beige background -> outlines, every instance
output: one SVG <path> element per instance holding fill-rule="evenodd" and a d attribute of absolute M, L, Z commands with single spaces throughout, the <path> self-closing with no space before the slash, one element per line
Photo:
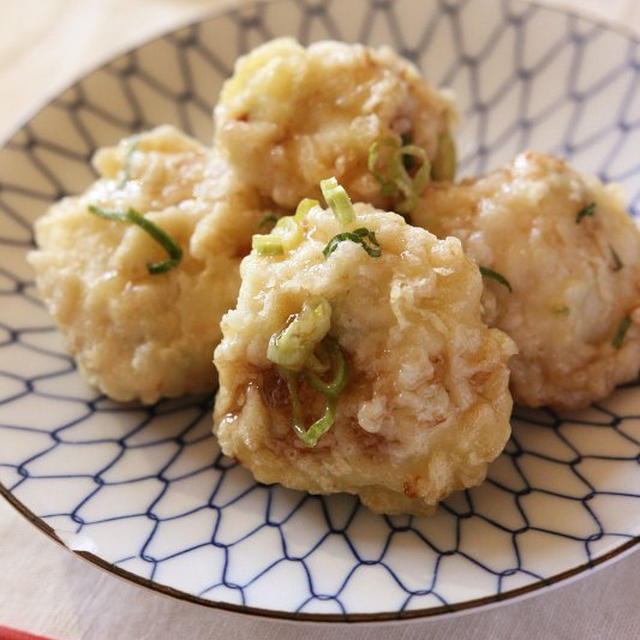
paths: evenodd
<path fill-rule="evenodd" d="M 339 626 L 284 623 L 219 612 L 167 598 L 115 578 L 58 547 L 5 504 L 0 501 L 0 623 L 63 639 L 143 639 L 259 638 L 264 640 L 397 638 L 403 640 L 418 638 L 464 640 L 474 638 L 541 640 L 549 639 L 622 640 L 640 638 L 640 554 L 636 553 L 577 582 L 524 601 L 452 619 L 386 626 Z M 91 68 L 114 55 L 175 26 L 190 22 L 228 4 L 230 0 L 0 0 L 0 141 L 64 87 Z M 571 8 L 640 33 L 640 3 L 636 0 L 544 0 L 548 4 Z"/>

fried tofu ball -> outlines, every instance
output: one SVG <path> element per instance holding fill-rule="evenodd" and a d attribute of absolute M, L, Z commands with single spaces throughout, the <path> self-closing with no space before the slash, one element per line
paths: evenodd
<path fill-rule="evenodd" d="M 330 212 L 315 205 L 299 222 L 299 231 L 285 227 L 297 241 L 281 255 L 262 255 L 254 249 L 241 265 L 242 283 L 236 308 L 222 319 L 223 340 L 214 353 L 220 386 L 214 412 L 215 431 L 223 452 L 245 464 L 259 481 L 322 494 L 345 492 L 356 494 L 374 511 L 388 513 L 428 513 L 451 491 L 479 484 L 485 477 L 487 465 L 501 452 L 510 434 L 511 397 L 508 388 L 508 359 L 514 352 L 513 342 L 501 331 L 487 328 L 481 319 L 481 276 L 474 262 L 464 255 L 458 239 L 438 240 L 427 231 L 409 226 L 401 216 L 358 203 L 356 220 L 348 228 L 354 237 L 365 238 L 366 251 L 360 242 L 334 240 L 335 251 L 323 250 L 334 236 L 346 231 Z M 327 363 L 327 350 L 332 357 L 331 372 L 317 375 L 327 384 L 335 368 L 343 389 L 334 380 L 333 395 L 312 383 L 314 367 Z M 317 425 L 334 416 L 333 424 L 314 444 L 298 434 L 301 421 L 306 427 L 325 414 Z M 266 253 L 278 250 L 266 241 L 261 250 Z M 337 406 L 330 405 L 337 392 Z"/>
<path fill-rule="evenodd" d="M 374 143 L 391 139 L 400 144 L 408 139 L 426 152 L 426 159 L 433 162 L 432 177 L 453 177 L 455 154 L 450 129 L 454 116 L 451 100 L 445 93 L 437 91 L 423 80 L 414 66 L 385 47 L 376 50 L 359 45 L 328 41 L 314 43 L 306 49 L 288 37 L 265 43 L 237 61 L 234 75 L 225 83 L 215 110 L 215 146 L 225 153 L 244 181 L 272 200 L 274 205 L 291 211 L 302 197 L 319 197 L 318 182 L 335 175 L 355 201 L 368 202 L 380 207 L 393 208 L 398 200 L 381 194 L 381 185 L 367 167 L 369 151 Z M 383 145 L 381 155 L 389 150 Z"/>
<path fill-rule="evenodd" d="M 485 272 L 484 317 L 488 324 L 509 333 L 520 349 L 511 362 L 511 383 L 515 401 L 533 407 L 548 405 L 572 409 L 582 407 L 609 394 L 616 384 L 635 378 L 640 366 L 640 236 L 631 217 L 624 211 L 623 196 L 618 185 L 603 185 L 595 178 L 579 174 L 558 158 L 531 152 L 519 155 L 511 165 L 480 178 L 464 180 L 459 184 L 440 184 L 429 187 L 411 219 L 441 237 L 454 235 Z"/>
<path fill-rule="evenodd" d="M 212 389 L 216 381 L 211 352 L 221 336 L 219 321 L 225 311 L 234 305 L 240 283 L 239 268 L 241 257 L 250 250 L 250 237 L 256 225 L 255 202 L 244 193 L 225 161 L 207 152 L 198 142 L 165 125 L 97 153 L 93 161 L 101 177 L 80 197 L 69 197 L 54 205 L 34 226 L 38 248 L 27 258 L 35 270 L 38 289 L 86 379 L 114 400 L 152 403 L 162 396 L 173 396 Z M 150 274 L 147 264 L 168 258 L 164 248 L 139 226 L 116 220 L 105 220 L 89 212 L 89 205 L 124 212 L 131 207 L 168 234 L 180 245 L 183 255 L 178 264 L 165 272 Z"/>

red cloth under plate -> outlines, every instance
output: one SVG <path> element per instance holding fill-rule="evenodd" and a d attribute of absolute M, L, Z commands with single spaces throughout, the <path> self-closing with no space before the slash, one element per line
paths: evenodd
<path fill-rule="evenodd" d="M 52 640 L 43 636 L 37 635 L 32 634 L 27 632 L 15 629 L 0 625 L 0 640 Z"/>

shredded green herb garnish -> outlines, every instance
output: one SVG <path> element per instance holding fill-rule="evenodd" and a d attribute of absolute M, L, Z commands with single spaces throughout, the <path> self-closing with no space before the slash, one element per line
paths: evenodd
<path fill-rule="evenodd" d="M 177 266 L 183 255 L 182 250 L 176 240 L 161 228 L 134 209 L 129 207 L 126 212 L 114 210 L 107 210 L 94 205 L 88 205 L 88 211 L 104 219 L 125 222 L 134 224 L 138 226 L 147 233 L 159 244 L 165 249 L 169 257 L 163 261 L 147 263 L 148 272 L 153 275 L 164 273 Z"/>
<path fill-rule="evenodd" d="M 582 219 L 586 216 L 593 216 L 596 206 L 596 202 L 592 202 L 581 209 L 577 212 L 575 222 L 580 223 Z"/>
<path fill-rule="evenodd" d="M 409 214 L 417 205 L 419 196 L 430 180 L 430 171 L 431 167 L 425 150 L 418 146 L 410 144 L 403 145 L 392 137 L 387 137 L 373 143 L 369 149 L 367 166 L 369 170 L 380 184 L 382 195 L 389 196 L 401 193 L 405 198 L 395 206 L 395 210 L 402 214 Z M 385 164 L 386 175 L 382 173 L 378 167 L 380 151 L 382 147 L 391 147 L 391 153 Z M 419 161 L 420 165 L 413 175 L 409 174 L 405 160 L 409 157 L 414 161 Z"/>
<path fill-rule="evenodd" d="M 279 217 L 275 212 L 268 212 L 260 219 L 259 228 L 275 222 L 274 226 L 268 234 L 255 234 L 252 238 L 252 248 L 260 255 L 282 255 L 300 245 L 304 238 L 304 230 L 301 224 L 303 219 L 311 209 L 319 204 L 317 200 L 304 198 L 299 203 L 294 214 Z M 321 187 L 329 205 L 332 209 L 337 219 L 347 226 L 355 219 L 355 213 L 349 197 L 344 189 L 334 177 L 321 182 Z"/>
<path fill-rule="evenodd" d="M 412 212 L 417 205 L 419 196 L 430 181 L 430 164 L 425 150 L 415 145 L 405 145 L 399 149 L 393 161 L 393 171 L 396 178 L 396 183 L 399 189 L 404 195 L 405 199 L 395 206 L 399 213 L 408 214 Z M 420 166 L 411 177 L 403 165 L 403 158 L 410 156 L 420 162 Z"/>
<path fill-rule="evenodd" d="M 512 293 L 512 288 L 509 282 L 503 275 L 496 271 L 484 266 L 480 266 L 479 268 L 482 275 L 486 277 L 492 278 L 507 288 Z"/>
<path fill-rule="evenodd" d="M 258 224 L 258 229 L 262 229 L 266 228 L 269 224 L 276 224 L 279 218 L 274 212 L 268 212 L 262 216 Z"/>
<path fill-rule="evenodd" d="M 285 250 L 288 251 L 298 246 L 302 241 L 304 237 L 302 229 L 296 220 L 294 216 L 285 216 L 280 218 L 272 232 L 272 235 L 279 237 Z"/>
<path fill-rule="evenodd" d="M 346 384 L 348 372 L 345 358 L 336 340 L 328 335 L 319 345 L 314 353 L 314 357 L 318 362 L 320 366 L 316 367 L 320 371 L 315 371 L 310 361 L 304 372 L 305 379 L 309 385 L 317 391 L 327 396 L 331 396 L 337 398 Z M 335 376 L 327 383 L 321 378 L 319 374 L 328 372 L 333 371 Z"/>
<path fill-rule="evenodd" d="M 350 225 L 355 219 L 355 212 L 350 199 L 345 189 L 340 185 L 335 177 L 331 177 L 320 182 L 320 186 L 324 199 L 333 212 L 338 221 L 344 226 Z"/>
<path fill-rule="evenodd" d="M 624 266 L 619 256 L 613 247 L 610 244 L 609 246 L 613 262 L 612 271 L 616 272 L 621 270 Z"/>
<path fill-rule="evenodd" d="M 345 357 L 338 343 L 332 338 L 327 336 L 318 348 L 325 350 L 330 361 L 330 371 L 334 374 L 329 381 L 324 381 L 315 373 L 305 370 L 301 374 L 293 372 L 282 367 L 278 367 L 280 374 L 286 381 L 289 393 L 292 410 L 292 423 L 294 431 L 300 440 L 309 447 L 315 447 L 320 437 L 329 431 L 334 422 L 339 397 L 348 380 L 348 370 Z M 312 388 L 325 396 L 326 402 L 324 414 L 307 428 L 304 424 L 302 407 L 299 396 L 299 388 L 301 375 Z"/>
<path fill-rule="evenodd" d="M 130 174 L 131 164 L 131 159 L 137 145 L 139 137 L 138 135 L 134 135 L 128 139 L 127 148 L 124 155 L 123 170 L 123 176 L 119 186 L 121 189 L 131 178 Z"/>
<path fill-rule="evenodd" d="M 270 234 L 266 235 L 260 234 L 255 234 L 252 238 L 252 249 L 256 251 L 260 255 L 279 255 L 284 254 L 284 248 L 281 239 Z"/>
<path fill-rule="evenodd" d="M 271 336 L 267 350 L 267 358 L 276 365 L 280 374 L 287 384 L 291 404 L 293 429 L 299 438 L 309 447 L 315 446 L 319 438 L 330 429 L 334 421 L 339 396 L 347 383 L 348 371 L 346 360 L 338 342 L 328 335 L 331 324 L 331 306 L 327 300 L 319 296 L 314 296 L 305 301 L 300 312 L 290 318 L 285 328 Z M 303 412 L 299 396 L 299 387 L 303 381 L 326 398 L 325 413 L 308 428 L 304 426 Z"/>
<path fill-rule="evenodd" d="M 406 170 L 410 173 L 415 167 L 415 157 L 408 155 L 403 157 L 403 164 Z M 406 132 L 401 135 L 402 146 L 406 146 L 412 144 L 412 137 L 410 132 Z"/>
<path fill-rule="evenodd" d="M 296 216 L 296 215 L 287 215 L 276 219 L 276 224 L 269 234 L 255 234 L 252 238 L 252 249 L 256 250 L 259 255 L 281 255 L 298 246 L 304 238 L 303 231 Z"/>
<path fill-rule="evenodd" d="M 323 250 L 323 254 L 327 259 L 335 250 L 340 242 L 348 240 L 361 245 L 364 250 L 372 257 L 376 258 L 381 255 L 381 249 L 374 232 L 366 228 L 362 227 L 354 230 L 353 232 L 345 232 L 337 234 L 327 243 Z"/>
<path fill-rule="evenodd" d="M 305 301 L 300 312 L 291 317 L 286 327 L 271 336 L 267 351 L 267 358 L 272 362 L 291 371 L 300 372 L 307 366 L 315 349 L 328 333 L 331 325 L 331 306 L 327 300 L 319 296 L 314 296 Z"/>
<path fill-rule="evenodd" d="M 432 165 L 431 172 L 431 176 L 435 181 L 452 180 L 455 178 L 457 159 L 457 154 L 455 142 L 449 133 L 441 133 L 438 139 L 438 145 L 435 158 Z"/>
<path fill-rule="evenodd" d="M 314 207 L 319 205 L 319 203 L 316 199 L 304 198 L 298 204 L 295 212 L 293 217 L 298 223 L 308 213 L 310 209 Z"/>
<path fill-rule="evenodd" d="M 280 370 L 281 375 L 286 379 L 292 410 L 292 422 L 294 431 L 299 438 L 303 442 L 309 447 L 315 447 L 320 437 L 326 433 L 331 427 L 335 419 L 335 413 L 337 406 L 337 400 L 331 397 L 327 397 L 325 411 L 322 417 L 317 420 L 308 428 L 305 427 L 302 415 L 302 410 L 299 395 L 299 380 L 298 376 L 292 375 L 285 371 Z"/>
<path fill-rule="evenodd" d="M 620 322 L 618 326 L 614 337 L 611 343 L 614 348 L 618 349 L 621 347 L 624 340 L 627 332 L 631 325 L 632 321 L 630 315 L 627 314 Z"/>
<path fill-rule="evenodd" d="M 379 152 L 382 147 L 390 147 L 395 151 L 399 146 L 396 140 L 390 137 L 386 137 L 373 143 L 369 148 L 368 157 L 368 170 L 372 173 L 375 178 L 381 185 L 381 193 L 384 197 L 396 194 L 398 189 L 394 179 L 385 177 L 377 168 L 379 156 Z"/>

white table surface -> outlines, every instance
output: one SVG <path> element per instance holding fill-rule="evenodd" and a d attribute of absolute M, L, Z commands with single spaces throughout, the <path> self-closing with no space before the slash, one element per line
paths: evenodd
<path fill-rule="evenodd" d="M 551 639 L 620 640 L 640 638 L 640 556 L 639 552 L 575 582 L 522 601 L 448 619 L 384 625 L 336 625 L 288 623 L 226 613 L 175 600 L 125 582 L 93 566 L 52 542 L 0 499 L 0 623 L 65 640 L 82 639 L 227 639 L 258 638 L 266 640 L 395 638 L 406 640 L 417 638 L 465 640 L 472 638 L 539 640 Z M 194 20 L 229 2 L 223 0 L 0 0 L 0 141 L 4 139 L 40 106 L 80 75 L 111 56 L 175 26 Z M 640 33 L 640 3 L 636 0 L 543 0 L 547 3 L 578 10 Z"/>

